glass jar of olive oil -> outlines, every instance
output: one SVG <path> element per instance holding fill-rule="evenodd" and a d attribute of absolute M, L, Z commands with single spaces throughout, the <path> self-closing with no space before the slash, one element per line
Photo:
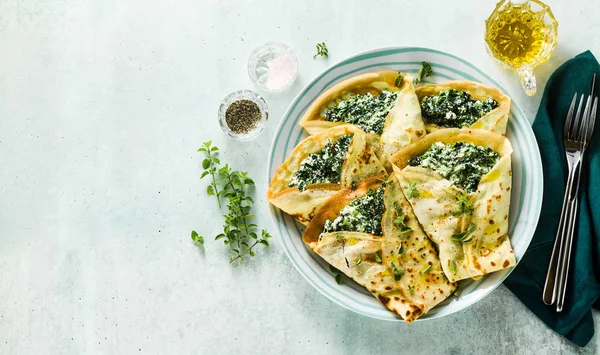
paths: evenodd
<path fill-rule="evenodd" d="M 558 24 L 549 7 L 540 1 L 536 0 L 518 1 L 502 0 L 498 4 L 486 22 L 485 40 L 487 49 L 491 56 L 505 66 L 517 72 L 520 78 L 521 83 L 527 95 L 531 96 L 536 93 L 536 81 L 533 72 L 534 67 L 546 61 L 557 44 L 557 36 Z"/>

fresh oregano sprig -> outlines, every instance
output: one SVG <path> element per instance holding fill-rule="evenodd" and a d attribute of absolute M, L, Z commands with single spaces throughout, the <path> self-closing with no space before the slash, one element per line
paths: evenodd
<path fill-rule="evenodd" d="M 451 240 L 457 242 L 462 242 L 464 243 L 469 242 L 473 239 L 473 235 L 471 234 L 475 231 L 476 227 L 475 223 L 471 223 L 467 228 L 467 230 L 457 233 L 456 233 L 451 236 Z"/>
<path fill-rule="evenodd" d="M 465 192 L 458 196 L 458 205 L 457 209 L 453 212 L 454 217 L 459 217 L 464 214 L 469 215 L 471 215 L 474 209 L 472 200 L 470 202 L 469 194 Z"/>
<path fill-rule="evenodd" d="M 416 85 L 420 83 L 424 78 L 429 77 L 433 74 L 433 70 L 431 65 L 430 64 L 426 62 L 422 62 L 422 66 L 419 71 L 415 79 L 414 80 L 414 84 Z"/>
<path fill-rule="evenodd" d="M 196 231 L 192 231 L 191 234 L 191 239 L 198 245 L 202 247 L 204 247 L 204 237 L 199 235 Z"/>
<path fill-rule="evenodd" d="M 313 57 L 313 59 L 316 59 L 317 56 L 326 57 L 328 57 L 328 49 L 325 42 L 321 42 L 323 43 L 318 43 L 316 46 L 317 52 Z"/>
<path fill-rule="evenodd" d="M 396 87 L 400 87 L 402 83 L 404 77 L 404 73 L 400 72 L 399 71 L 395 80 L 395 85 Z"/>
<path fill-rule="evenodd" d="M 252 222 L 255 215 L 251 213 L 254 202 L 247 192 L 254 186 L 254 182 L 246 172 L 235 171 L 227 164 L 220 167 L 220 162 L 216 155 L 219 149 L 208 140 L 199 151 L 204 152 L 206 156 L 202 164 L 204 171 L 201 176 L 201 179 L 209 175 L 212 177 L 212 182 L 207 188 L 207 194 L 216 197 L 220 209 L 221 207 L 221 199 L 227 200 L 227 212 L 224 216 L 223 232 L 216 236 L 215 240 L 223 239 L 224 244 L 229 246 L 234 255 L 230 258 L 230 262 L 243 261 L 244 255 L 255 256 L 254 249 L 259 244 L 269 246 L 268 239 L 272 237 L 266 230 L 262 230 L 260 238 L 256 232 L 258 226 Z M 203 237 L 192 230 L 192 238 L 197 244 L 200 239 L 203 243 Z"/>
<path fill-rule="evenodd" d="M 222 192 L 219 191 L 216 179 L 216 172 L 217 168 L 220 164 L 220 160 L 215 156 L 219 150 L 218 147 L 211 145 L 212 141 L 207 141 L 209 142 L 204 142 L 202 147 L 198 149 L 198 152 L 203 152 L 206 154 L 206 158 L 203 160 L 202 165 L 204 171 L 201 176 L 201 180 L 209 174 L 212 178 L 212 182 L 208 185 L 206 190 L 208 195 L 217 197 L 217 201 L 219 208 L 221 208 L 221 204 L 220 200 Z"/>
<path fill-rule="evenodd" d="M 420 195 L 419 191 L 416 186 L 416 181 L 415 183 L 414 181 L 410 183 L 405 190 L 407 199 L 412 199 L 419 196 Z"/>

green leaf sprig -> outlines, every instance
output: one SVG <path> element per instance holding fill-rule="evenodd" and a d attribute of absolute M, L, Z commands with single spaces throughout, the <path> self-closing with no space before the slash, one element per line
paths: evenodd
<path fill-rule="evenodd" d="M 416 78 L 414 80 L 414 84 L 416 85 L 420 83 L 424 78 L 429 77 L 433 74 L 433 70 L 430 64 L 426 62 L 422 62 L 422 66 L 419 71 Z"/>
<path fill-rule="evenodd" d="M 396 213 L 397 217 L 393 220 L 393 224 L 398 227 L 399 227 L 400 230 L 398 234 L 398 237 L 402 238 L 408 235 L 412 232 L 412 229 L 405 224 L 407 217 L 403 212 L 402 208 L 396 203 L 394 205 L 396 208 Z"/>
<path fill-rule="evenodd" d="M 362 262 L 362 254 L 361 254 L 355 263 L 355 266 L 357 266 L 361 264 Z"/>
<path fill-rule="evenodd" d="M 221 191 L 219 191 L 218 186 L 216 180 L 216 173 L 217 168 L 220 164 L 220 160 L 215 156 L 219 149 L 215 146 L 211 146 L 211 141 L 207 141 L 209 142 L 204 142 L 202 147 L 198 149 L 198 152 L 203 152 L 206 154 L 206 158 L 203 160 L 202 165 L 204 171 L 201 176 L 201 180 L 205 177 L 210 174 L 212 178 L 212 182 L 208 185 L 206 191 L 209 196 L 216 196 L 219 208 L 221 208 L 221 204 L 220 199 L 221 195 Z"/>
<path fill-rule="evenodd" d="M 473 235 L 471 234 L 475 231 L 476 227 L 475 223 L 471 223 L 465 231 L 458 233 L 456 233 L 451 236 L 451 240 L 457 242 L 462 242 L 464 243 L 469 242 L 473 239 Z"/>
<path fill-rule="evenodd" d="M 396 267 L 395 263 L 392 262 L 391 265 L 391 271 L 394 276 L 394 280 L 396 281 L 400 281 L 401 277 L 404 275 L 405 271 L 404 269 L 399 269 L 401 268 Z"/>
<path fill-rule="evenodd" d="M 449 266 L 449 268 L 451 272 L 456 273 L 457 271 L 457 265 L 455 261 L 456 260 L 451 260 Z"/>
<path fill-rule="evenodd" d="M 209 141 L 204 143 L 199 151 L 205 153 L 206 157 L 202 164 L 204 171 L 201 175 L 201 179 L 209 175 L 213 178 L 207 189 L 207 194 L 216 197 L 219 208 L 221 208 L 221 199 L 227 200 L 227 212 L 224 216 L 223 232 L 216 236 L 215 240 L 223 239 L 224 244 L 229 246 L 234 255 L 230 259 L 231 263 L 238 261 L 242 262 L 245 255 L 255 256 L 254 248 L 260 244 L 269 247 L 268 239 L 272 237 L 267 231 L 263 229 L 260 236 L 256 233 L 257 225 L 252 222 L 254 216 L 251 212 L 254 201 L 248 194 L 248 190 L 254 186 L 254 182 L 246 172 L 235 171 L 226 164 L 220 168 L 220 162 L 216 155 L 219 149 Z M 203 245 L 204 238 L 195 231 L 192 231 L 192 240 Z"/>
<path fill-rule="evenodd" d="M 432 267 L 431 264 L 428 264 L 421 272 L 422 275 L 426 275 L 430 272 Z"/>
<path fill-rule="evenodd" d="M 469 198 L 469 194 L 465 192 L 458 196 L 458 206 L 456 210 L 455 210 L 453 214 L 455 217 L 459 217 L 464 214 L 469 215 L 471 215 L 474 209 L 473 204 L 473 203 Z"/>
<path fill-rule="evenodd" d="M 191 234 L 191 239 L 198 245 L 202 247 L 204 247 L 204 237 L 199 235 L 196 231 L 192 231 Z"/>
<path fill-rule="evenodd" d="M 400 72 L 398 72 L 398 74 L 395 80 L 395 85 L 396 87 L 400 87 L 402 83 L 404 77 L 404 73 Z"/>
<path fill-rule="evenodd" d="M 376 252 L 374 257 L 376 262 L 378 263 L 382 263 L 382 258 L 381 251 L 378 251 Z"/>
<path fill-rule="evenodd" d="M 326 57 L 328 57 L 328 49 L 324 41 L 323 43 L 318 43 L 316 46 L 317 52 L 313 57 L 313 59 L 316 59 L 317 56 Z"/>
<path fill-rule="evenodd" d="M 453 293 L 453 294 L 455 297 L 459 297 L 461 295 L 462 291 L 461 287 L 459 286 L 461 285 L 457 285 L 457 287 Z"/>
<path fill-rule="evenodd" d="M 406 197 L 409 199 L 411 199 L 419 196 L 419 192 L 417 188 L 416 187 L 416 182 L 412 181 L 406 189 Z"/>
<path fill-rule="evenodd" d="M 330 265 L 330 270 L 333 274 L 334 273 L 335 280 L 338 285 L 342 285 L 343 284 L 343 280 L 342 273 L 336 268 Z"/>

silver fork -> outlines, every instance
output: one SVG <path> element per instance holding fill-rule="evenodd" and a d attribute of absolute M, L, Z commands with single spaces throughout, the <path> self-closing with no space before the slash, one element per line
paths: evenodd
<path fill-rule="evenodd" d="M 591 105 L 595 78 L 594 74 L 592 85 L 592 93 L 588 97 L 582 114 L 582 107 L 585 95 L 581 95 L 576 115 L 573 117 L 575 107 L 577 100 L 577 94 L 575 94 L 570 106 L 564 128 L 564 144 L 568 167 L 568 176 L 559 225 L 552 253 L 543 293 L 543 300 L 548 306 L 557 302 L 557 312 L 562 311 L 564 303 L 573 237 L 577 215 L 579 183 L 583 158 L 586 149 L 594 129 L 597 105 L 597 97 Z"/>

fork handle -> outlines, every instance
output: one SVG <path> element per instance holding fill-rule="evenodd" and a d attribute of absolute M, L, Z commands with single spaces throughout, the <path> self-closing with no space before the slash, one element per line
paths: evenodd
<path fill-rule="evenodd" d="M 569 202 L 570 206 L 568 218 L 565 228 L 566 233 L 564 245 L 562 251 L 559 256 L 559 265 L 557 275 L 557 282 L 556 309 L 557 313 L 563 310 L 568 280 L 568 276 L 573 239 L 577 216 L 578 200 L 576 199 Z"/>
<path fill-rule="evenodd" d="M 569 202 L 571 199 L 573 188 L 573 183 L 575 179 L 576 162 L 569 162 L 569 170 L 567 182 L 564 195 L 559 224 L 554 243 L 543 292 L 543 300 L 545 304 L 550 305 L 554 304 L 557 300 L 558 296 L 559 265 L 561 260 L 560 256 L 565 244 L 566 229 L 569 212 Z"/>
<path fill-rule="evenodd" d="M 556 311 L 560 312 L 563 310 L 566 292 L 572 247 L 577 219 L 578 199 L 579 185 L 583 167 L 581 162 L 574 169 L 576 172 L 572 175 L 576 175 L 574 190 L 572 189 L 569 199 L 570 210 L 567 216 L 566 231 L 567 233 L 564 246 L 559 256 L 558 289 Z"/>
<path fill-rule="evenodd" d="M 568 200 L 569 194 L 565 191 L 557 233 L 555 237 L 553 248 L 544 286 L 543 295 L 544 304 L 551 305 L 556 301 L 555 284 L 558 275 L 557 271 L 559 256 L 559 251 L 561 248 L 563 231 L 565 224 L 566 217 L 568 210 Z"/>

